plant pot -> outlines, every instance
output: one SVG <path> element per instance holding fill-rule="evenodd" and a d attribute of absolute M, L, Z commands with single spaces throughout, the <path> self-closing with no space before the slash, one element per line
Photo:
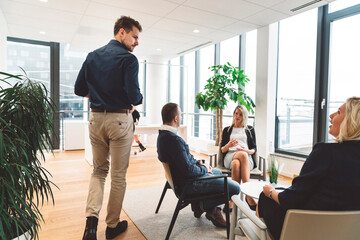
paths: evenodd
<path fill-rule="evenodd" d="M 277 170 L 273 170 L 269 172 L 269 180 L 271 184 L 277 184 L 278 176 L 278 172 Z"/>
<path fill-rule="evenodd" d="M 12 239 L 13 240 L 29 240 L 31 239 L 30 230 L 21 235 Z"/>

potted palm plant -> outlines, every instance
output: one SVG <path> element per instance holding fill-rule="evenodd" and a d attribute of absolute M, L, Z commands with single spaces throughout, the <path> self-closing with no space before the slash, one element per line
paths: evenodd
<path fill-rule="evenodd" d="M 6 240 L 15 238 L 18 239 L 22 234 L 27 232 L 27 239 L 38 239 L 38 233 L 40 226 L 40 222 L 44 220 L 39 208 L 45 201 L 51 200 L 54 205 L 52 186 L 57 186 L 48 178 L 52 175 L 41 164 L 45 160 L 44 151 L 50 150 L 51 146 L 51 138 L 53 130 L 53 124 L 52 119 L 54 112 L 54 105 L 48 97 L 48 92 L 43 84 L 29 79 L 26 75 L 14 75 L 0 71 L 0 195 L 1 199 L 0 208 L 0 239 Z"/>
<path fill-rule="evenodd" d="M 252 99 L 246 94 L 244 90 L 245 84 L 249 82 L 249 78 L 245 75 L 243 70 L 239 70 L 239 67 L 235 67 L 228 63 L 223 65 L 219 65 L 208 67 L 214 72 L 214 76 L 210 77 L 207 81 L 207 83 L 204 88 L 204 93 L 199 92 L 196 96 L 196 103 L 199 108 L 202 108 L 206 111 L 210 109 L 212 110 L 216 110 L 216 137 L 215 146 L 219 146 L 221 139 L 223 111 L 226 107 L 228 102 L 227 96 L 231 101 L 238 102 L 246 107 L 249 112 L 254 113 L 254 109 L 255 105 Z"/>

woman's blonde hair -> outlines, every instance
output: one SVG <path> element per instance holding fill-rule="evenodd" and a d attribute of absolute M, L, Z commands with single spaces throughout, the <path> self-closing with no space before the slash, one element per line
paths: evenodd
<path fill-rule="evenodd" d="M 243 127 L 247 129 L 248 127 L 247 128 L 248 120 L 248 112 L 245 106 L 239 105 L 234 109 L 233 116 L 233 118 L 231 128 L 229 128 L 228 130 L 229 132 L 232 127 L 234 127 L 235 121 L 235 120 L 234 116 L 237 109 L 239 109 L 242 113 L 243 117 L 242 126 Z"/>
<path fill-rule="evenodd" d="M 360 97 L 351 97 L 346 100 L 346 114 L 340 126 L 340 130 L 339 135 L 334 139 L 338 142 L 341 142 L 347 140 L 360 140 Z"/>

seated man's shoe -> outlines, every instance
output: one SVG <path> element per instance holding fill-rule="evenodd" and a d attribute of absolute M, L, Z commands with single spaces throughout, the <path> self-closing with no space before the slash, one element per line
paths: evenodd
<path fill-rule="evenodd" d="M 128 226 L 128 222 L 126 220 L 122 220 L 124 221 L 119 222 L 115 228 L 111 228 L 107 227 L 106 230 L 106 239 L 112 239 L 116 237 L 120 234 L 124 232 L 127 228 Z"/>
<path fill-rule="evenodd" d="M 246 195 L 245 197 L 246 203 L 247 203 L 249 207 L 252 211 L 256 211 L 257 204 L 253 205 L 250 205 L 250 204 L 247 199 Z"/>
<path fill-rule="evenodd" d="M 141 151 L 145 151 L 146 149 L 142 144 L 142 143 L 139 144 L 140 150 Z"/>
<path fill-rule="evenodd" d="M 94 217 L 87 217 L 85 230 L 84 233 L 82 240 L 96 240 L 97 238 L 97 232 L 98 218 Z"/>
<path fill-rule="evenodd" d="M 217 207 L 214 208 L 206 212 L 206 218 L 212 222 L 215 226 L 223 228 L 226 228 L 226 222 L 222 214 L 221 213 L 221 208 Z"/>
<path fill-rule="evenodd" d="M 227 206 L 225 205 L 223 209 L 223 212 L 226 213 L 226 212 L 229 208 L 229 213 L 233 212 L 232 211 L 232 208 L 225 207 Z"/>
<path fill-rule="evenodd" d="M 191 204 L 191 208 L 194 213 L 194 217 L 196 218 L 200 218 L 201 216 L 204 212 L 200 207 L 200 202 L 192 202 Z"/>

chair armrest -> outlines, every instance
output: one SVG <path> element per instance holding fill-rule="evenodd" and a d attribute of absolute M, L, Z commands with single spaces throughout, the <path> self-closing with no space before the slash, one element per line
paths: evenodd
<path fill-rule="evenodd" d="M 195 181 L 200 181 L 212 179 L 223 178 L 228 177 L 228 175 L 226 174 L 222 174 L 220 175 L 208 176 L 204 176 L 196 178 L 190 179 L 187 180 L 186 183 L 191 183 Z"/>
<path fill-rule="evenodd" d="M 228 175 L 226 174 L 220 174 L 222 175 L 206 176 L 199 177 L 197 178 L 189 179 L 186 181 L 181 194 L 181 198 L 183 198 L 185 196 L 186 192 L 187 189 L 190 184 L 197 181 L 201 181 L 205 180 L 216 179 L 223 178 L 224 180 L 224 187 L 225 192 L 227 195 L 228 197 L 228 192 L 227 187 L 228 189 L 228 183 L 227 179 Z M 226 187 L 226 191 L 225 189 Z"/>
<path fill-rule="evenodd" d="M 265 167 L 266 162 L 264 157 L 260 156 L 259 155 L 259 160 L 260 170 L 262 170 L 266 169 L 266 165 Z"/>
<path fill-rule="evenodd" d="M 263 180 L 266 181 L 266 170 L 267 172 L 266 165 L 266 161 L 264 157 L 259 156 L 259 165 L 261 161 L 261 169 L 260 169 L 262 172 L 263 176 Z"/>
<path fill-rule="evenodd" d="M 246 216 L 258 227 L 263 230 L 266 230 L 267 228 L 266 224 L 260 220 L 248 206 L 242 201 L 240 199 L 239 195 L 233 195 L 231 198 L 236 206 L 239 208 L 242 213 Z"/>
<path fill-rule="evenodd" d="M 213 179 L 224 178 L 224 180 L 226 183 L 227 185 L 227 179 L 228 175 L 226 174 L 220 174 L 222 175 L 207 176 L 203 176 L 196 178 L 186 180 L 183 189 L 184 190 L 192 183 L 196 181 L 200 181 Z"/>
<path fill-rule="evenodd" d="M 215 153 L 211 154 L 208 154 L 210 161 L 210 166 L 212 167 L 216 167 L 217 158 L 217 154 Z M 213 157 L 214 159 L 214 165 L 213 162 Z"/>

